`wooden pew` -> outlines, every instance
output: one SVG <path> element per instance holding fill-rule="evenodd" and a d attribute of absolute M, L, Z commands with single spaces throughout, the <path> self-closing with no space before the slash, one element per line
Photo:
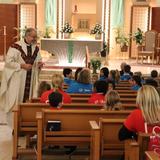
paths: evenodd
<path fill-rule="evenodd" d="M 126 140 L 125 143 L 125 160 L 143 160 L 147 157 L 145 155 L 145 151 L 149 150 L 148 149 L 148 146 L 151 134 L 141 133 L 139 133 L 138 136 L 138 141 L 132 140 Z"/>
<path fill-rule="evenodd" d="M 145 153 L 148 159 L 149 160 L 160 160 L 160 155 L 159 155 L 153 151 L 146 151 Z"/>
<path fill-rule="evenodd" d="M 83 99 L 82 102 L 85 102 L 83 101 L 87 102 L 89 98 L 91 95 L 92 94 L 69 94 L 73 100 L 73 102 L 76 101 L 78 101 L 79 97 L 81 99 L 82 98 Z M 137 92 L 125 93 L 126 92 L 122 93 L 124 92 L 118 94 L 121 96 L 119 97 L 124 98 L 136 98 L 137 94 Z M 33 98 L 28 101 L 31 103 L 39 103 L 40 102 L 40 98 Z"/>
<path fill-rule="evenodd" d="M 115 90 L 131 90 L 131 86 L 117 86 L 116 85 Z"/>
<path fill-rule="evenodd" d="M 119 83 L 129 83 L 129 81 L 127 80 L 120 80 Z"/>
<path fill-rule="evenodd" d="M 82 97 L 87 99 L 88 98 L 92 95 L 90 94 L 68 94 L 72 97 L 70 98 L 82 98 Z M 39 103 L 40 101 L 40 97 L 36 98 L 33 98 L 28 101 L 31 103 Z"/>
<path fill-rule="evenodd" d="M 136 140 L 128 139 L 129 140 L 125 140 L 125 160 L 139 160 L 139 146 Z"/>
<path fill-rule="evenodd" d="M 13 145 L 13 159 L 15 159 L 17 158 L 19 153 L 23 153 L 21 154 L 28 153 L 34 153 L 34 150 L 28 149 L 23 149 L 25 150 L 19 149 L 18 148 L 18 140 L 19 134 L 23 133 L 23 134 L 27 136 L 27 146 L 29 146 L 29 142 L 30 136 L 32 136 L 37 133 L 37 125 L 36 116 L 36 112 L 40 112 L 42 109 L 43 108 L 50 108 L 50 106 L 49 104 L 39 103 L 22 103 L 14 108 L 13 113 L 14 111 L 14 126 Z M 89 104 L 81 104 L 75 103 L 77 104 L 71 103 L 73 104 L 64 104 L 61 108 L 66 110 L 69 109 L 82 110 L 86 109 L 93 110 L 98 110 L 103 108 L 103 105 Z"/>
<path fill-rule="evenodd" d="M 91 158 L 89 159 L 95 160 L 99 160 L 104 157 L 107 157 L 108 159 L 112 159 L 112 157 L 119 157 L 119 158 L 123 155 L 124 147 L 124 143 L 119 141 L 118 137 L 118 133 L 125 120 L 126 119 L 106 119 L 100 118 L 99 122 L 99 126 L 95 121 L 90 121 L 91 129 L 91 150 Z"/>
<path fill-rule="evenodd" d="M 116 84 L 116 87 L 131 87 L 131 84 L 129 83 L 120 83 Z"/>
<path fill-rule="evenodd" d="M 91 109 L 89 108 L 96 109 L 102 109 L 103 107 L 102 105 L 92 104 L 88 104 L 88 100 L 85 96 L 83 99 L 83 97 L 81 98 L 77 97 L 72 99 L 74 99 L 74 102 L 70 104 L 63 104 L 62 108 L 65 109 Z M 122 105 L 122 109 L 127 110 L 132 110 L 137 108 L 136 101 L 136 95 L 134 94 L 129 94 L 128 97 L 127 94 L 123 94 L 122 97 L 121 98 Z M 32 99 L 31 99 L 29 103 L 39 103 L 40 98 L 39 100 L 39 98 L 34 98 Z M 124 95 L 124 98 L 122 98 L 123 97 Z M 128 98 L 126 98 L 127 96 Z M 82 98 L 82 102 L 81 100 Z"/>
<path fill-rule="evenodd" d="M 14 115 L 14 126 L 13 143 L 13 153 L 12 160 L 16 160 L 17 159 L 19 154 L 24 154 L 28 153 L 33 154 L 36 152 L 34 150 L 29 148 L 25 149 L 19 149 L 18 146 L 18 138 L 21 133 L 27 136 L 27 145 L 29 145 L 29 138 L 35 134 L 36 134 L 37 130 L 37 125 L 35 115 L 36 117 L 36 112 L 41 111 L 42 108 L 49 108 L 49 105 L 47 104 L 41 104 L 35 103 L 33 104 L 23 103 L 19 105 L 14 107 L 13 111 Z"/>
<path fill-rule="evenodd" d="M 88 103 L 88 98 L 86 97 L 73 97 L 72 100 L 73 103 Z M 129 98 L 120 98 L 121 102 L 124 103 L 134 103 L 132 104 L 136 103 L 136 97 L 133 97 Z"/>
<path fill-rule="evenodd" d="M 137 93 L 119 93 L 120 98 L 136 98 L 137 97 Z"/>
<path fill-rule="evenodd" d="M 36 98 L 33 98 L 28 101 L 28 103 L 40 103 L 40 97 Z"/>
<path fill-rule="evenodd" d="M 132 93 L 136 94 L 138 92 L 130 89 L 128 90 L 123 90 L 123 88 L 119 88 L 121 89 L 116 89 L 116 90 L 119 94 L 123 93 L 128 94 L 128 93 Z"/>
<path fill-rule="evenodd" d="M 119 93 L 120 97 L 123 98 L 129 98 L 134 97 L 134 99 L 137 95 L 137 92 L 132 92 L 134 93 L 130 92 L 132 93 Z M 68 94 L 73 98 L 89 98 L 91 95 L 92 94 Z"/>
<path fill-rule="evenodd" d="M 122 103 L 122 109 L 125 110 L 133 110 L 138 108 L 138 107 L 136 103 Z"/>
<path fill-rule="evenodd" d="M 42 145 L 46 145 L 50 144 L 59 145 L 88 145 L 90 144 L 90 137 L 91 135 L 89 121 L 92 120 L 98 122 L 100 117 L 106 118 L 109 119 L 117 119 L 121 118 L 125 119 L 130 113 L 130 111 L 114 111 L 94 110 L 50 110 L 44 109 L 43 108 L 42 113 L 37 113 L 38 126 L 38 130 L 37 153 L 37 160 L 41 160 L 42 158 Z M 46 131 L 46 128 L 48 120 L 53 121 L 61 121 L 61 131 Z"/>

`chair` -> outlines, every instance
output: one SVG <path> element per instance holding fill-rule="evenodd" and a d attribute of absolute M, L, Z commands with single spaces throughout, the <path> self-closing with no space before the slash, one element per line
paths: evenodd
<path fill-rule="evenodd" d="M 141 61 L 143 64 L 143 57 L 147 57 L 148 60 L 148 57 L 152 57 L 152 64 L 153 66 L 155 55 L 156 49 L 157 33 L 156 31 L 150 30 L 151 31 L 147 31 L 145 34 L 145 46 L 141 47 L 143 46 L 138 47 L 137 60 L 137 64 L 138 62 L 139 57 L 141 57 Z"/>

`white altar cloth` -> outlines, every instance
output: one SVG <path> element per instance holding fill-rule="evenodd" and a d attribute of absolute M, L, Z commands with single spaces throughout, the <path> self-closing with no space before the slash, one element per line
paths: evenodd
<path fill-rule="evenodd" d="M 86 46 L 88 46 L 89 53 L 91 54 L 94 52 L 100 52 L 102 48 L 102 44 L 103 44 L 102 40 L 85 40 L 67 39 L 58 39 L 44 38 L 42 39 L 41 40 L 41 49 L 55 54 L 58 60 L 60 66 L 85 66 L 86 52 Z"/>

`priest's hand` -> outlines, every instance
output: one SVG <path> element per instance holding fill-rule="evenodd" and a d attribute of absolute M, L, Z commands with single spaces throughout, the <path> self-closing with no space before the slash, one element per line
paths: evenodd
<path fill-rule="evenodd" d="M 32 65 L 30 64 L 21 64 L 21 68 L 27 70 L 27 71 L 32 69 Z"/>
<path fill-rule="evenodd" d="M 40 62 L 42 61 L 38 62 L 38 68 L 41 69 L 43 67 L 44 63 L 45 62 Z"/>

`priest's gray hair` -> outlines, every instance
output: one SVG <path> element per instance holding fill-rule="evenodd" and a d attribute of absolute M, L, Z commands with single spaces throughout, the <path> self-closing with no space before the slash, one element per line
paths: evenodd
<path fill-rule="evenodd" d="M 29 35 L 31 32 L 36 32 L 36 29 L 32 28 L 27 28 L 25 32 L 25 37 Z"/>

